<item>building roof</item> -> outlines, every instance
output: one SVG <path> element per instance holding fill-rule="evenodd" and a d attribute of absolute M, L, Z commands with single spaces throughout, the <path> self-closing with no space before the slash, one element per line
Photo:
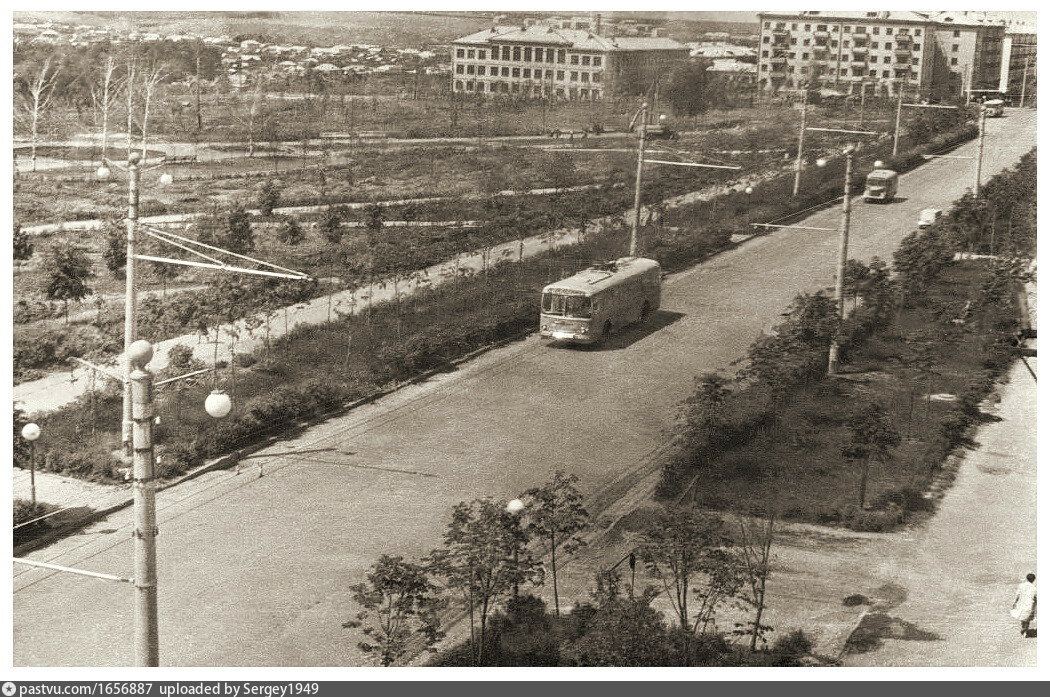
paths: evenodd
<path fill-rule="evenodd" d="M 871 22 L 888 21 L 922 23 L 926 24 L 932 21 L 928 15 L 919 12 L 905 11 L 883 11 L 877 12 L 853 11 L 807 11 L 798 13 L 786 12 L 763 12 L 758 15 L 761 17 L 770 17 L 800 19 L 816 19 L 866 21 Z"/>
<path fill-rule="evenodd" d="M 586 30 L 562 29 L 544 25 L 534 25 L 526 27 L 512 26 L 497 26 L 454 40 L 453 44 L 501 44 L 505 43 L 536 44 L 595 51 L 688 50 L 685 45 L 666 37 L 605 37 Z"/>

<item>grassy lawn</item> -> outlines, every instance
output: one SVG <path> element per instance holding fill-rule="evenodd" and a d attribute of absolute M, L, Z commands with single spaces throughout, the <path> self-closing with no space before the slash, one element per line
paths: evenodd
<path fill-rule="evenodd" d="M 851 442 L 850 417 L 866 405 L 877 402 L 886 409 L 890 426 L 903 437 L 889 460 L 871 463 L 866 499 L 871 508 L 882 509 L 891 500 L 922 509 L 921 494 L 940 471 L 944 454 L 944 425 L 960 408 L 960 397 L 982 385 L 1003 366 L 1002 355 L 992 347 L 1016 325 L 1012 295 L 1006 312 L 1002 306 L 981 306 L 960 325 L 950 321 L 965 316 L 968 302 L 978 307 L 985 273 L 979 261 L 953 264 L 933 286 L 924 305 L 903 310 L 892 324 L 852 351 L 845 375 L 804 385 L 780 408 L 776 425 L 765 420 L 744 444 L 704 463 L 695 492 L 698 505 L 762 513 L 772 497 L 787 519 L 824 523 L 850 523 L 859 508 L 860 464 L 846 460 L 841 451 Z M 737 412 L 748 412 L 752 404 L 736 404 Z"/>

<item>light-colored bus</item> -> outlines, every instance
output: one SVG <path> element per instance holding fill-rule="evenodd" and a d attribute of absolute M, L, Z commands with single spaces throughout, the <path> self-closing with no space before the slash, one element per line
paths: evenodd
<path fill-rule="evenodd" d="M 864 200 L 869 202 L 873 201 L 892 202 L 896 197 L 898 182 L 898 175 L 895 171 L 886 169 L 876 169 L 867 176 L 864 194 Z"/>
<path fill-rule="evenodd" d="M 594 344 L 622 327 L 646 318 L 660 306 L 662 276 L 659 263 L 650 259 L 634 257 L 623 257 L 615 261 L 590 267 L 570 277 L 548 285 L 542 290 L 540 325 L 540 337 L 584 344 Z"/>
<path fill-rule="evenodd" d="M 983 105 L 986 111 L 986 115 L 989 117 L 1002 117 L 1004 114 L 1004 108 L 1005 104 L 1004 100 L 998 99 L 984 101 Z"/>

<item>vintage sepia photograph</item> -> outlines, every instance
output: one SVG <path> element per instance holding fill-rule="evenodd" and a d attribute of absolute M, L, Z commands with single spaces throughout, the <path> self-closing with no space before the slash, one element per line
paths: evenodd
<path fill-rule="evenodd" d="M 326 10 L 113 8 L 38 9 L 20 2 L 12 11 L 11 316 L 13 553 L 9 668 L 341 668 L 337 679 L 375 673 L 477 675 L 474 668 L 673 667 L 681 679 L 705 679 L 717 668 L 794 668 L 846 677 L 854 668 L 1037 668 L 1036 324 L 1037 18 L 1036 11 L 710 10 L 593 5 L 576 11 L 505 9 Z"/>

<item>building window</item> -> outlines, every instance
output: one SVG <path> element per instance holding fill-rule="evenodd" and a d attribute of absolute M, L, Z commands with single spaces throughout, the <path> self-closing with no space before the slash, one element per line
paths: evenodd
<path fill-rule="evenodd" d="M 598 67 L 602 66 L 602 59 L 601 57 L 595 56 L 593 59 L 593 66 Z"/>
<path fill-rule="evenodd" d="M 885 50 L 890 51 L 888 50 L 892 50 L 892 43 L 888 42 L 886 43 L 885 44 Z"/>
<path fill-rule="evenodd" d="M 524 61 L 528 62 L 532 62 L 532 48 L 527 46 L 524 50 Z"/>
<path fill-rule="evenodd" d="M 958 52 L 959 50 L 959 45 L 957 44 L 953 44 L 952 47 L 952 52 Z"/>
<path fill-rule="evenodd" d="M 842 46 L 845 48 L 849 48 L 850 44 L 850 41 L 846 40 L 842 42 Z"/>
<path fill-rule="evenodd" d="M 551 63 L 555 63 L 555 49 L 546 49 L 546 62 Z"/>
<path fill-rule="evenodd" d="M 918 65 L 919 63 L 919 59 L 917 58 L 913 58 L 912 60 L 912 64 L 914 65 Z"/>
<path fill-rule="evenodd" d="M 592 76 L 592 82 L 595 83 L 600 83 L 602 79 L 602 73 L 600 72 L 595 72 Z"/>
<path fill-rule="evenodd" d="M 457 74 L 462 74 L 464 71 L 464 65 L 460 64 L 456 66 L 456 70 Z"/>
<path fill-rule="evenodd" d="M 582 65 L 587 66 L 591 65 L 591 56 L 587 55 L 586 55 L 582 57 Z"/>
<path fill-rule="evenodd" d="M 768 22 L 764 22 L 764 28 L 769 29 L 770 27 L 770 22 L 766 21 Z"/>
<path fill-rule="evenodd" d="M 579 56 L 575 54 L 574 54 L 570 56 L 570 64 L 575 65 L 579 65 Z"/>
<path fill-rule="evenodd" d="M 889 56 L 885 56 L 883 59 L 884 63 L 891 63 L 891 57 Z"/>
<path fill-rule="evenodd" d="M 570 81 L 573 82 L 577 82 L 578 80 L 578 72 L 574 71 L 573 70 L 570 74 Z"/>
<path fill-rule="evenodd" d="M 459 58 L 464 58 L 465 53 L 464 49 L 461 48 L 456 50 L 456 57 Z"/>
<path fill-rule="evenodd" d="M 767 35 L 766 35 L 762 37 L 762 43 L 768 44 L 770 41 L 770 37 Z"/>
<path fill-rule="evenodd" d="M 474 87 L 475 83 L 472 81 L 467 81 L 466 84 L 466 90 L 469 91 L 474 91 Z"/>
<path fill-rule="evenodd" d="M 497 66 L 490 66 L 490 75 L 495 76 L 499 75 L 499 67 Z"/>
<path fill-rule="evenodd" d="M 833 48 L 837 48 L 838 46 L 838 41 L 836 40 L 832 40 L 830 43 L 831 47 Z"/>
<path fill-rule="evenodd" d="M 461 80 L 457 80 L 456 82 L 455 80 L 455 86 L 456 90 L 462 90 L 463 88 L 463 83 Z"/>
<path fill-rule="evenodd" d="M 809 46 L 811 41 L 809 38 L 807 38 L 803 40 L 803 46 Z"/>
<path fill-rule="evenodd" d="M 519 83 L 513 83 L 512 82 L 511 87 L 512 92 L 516 93 L 520 91 L 520 87 Z"/>
<path fill-rule="evenodd" d="M 843 67 L 840 71 L 840 75 L 845 76 L 848 74 L 848 69 L 844 68 Z"/>
<path fill-rule="evenodd" d="M 869 77 L 877 77 L 877 71 L 875 70 L 869 70 Z"/>
<path fill-rule="evenodd" d="M 559 81 L 564 81 L 565 77 L 565 71 L 563 70 L 560 70 L 556 71 L 556 79 Z"/>
<path fill-rule="evenodd" d="M 581 73 L 581 81 L 587 83 L 585 82 L 590 82 L 590 74 L 586 72 L 582 72 L 584 73 Z"/>
<path fill-rule="evenodd" d="M 955 38 L 959 38 L 960 36 L 960 30 L 954 30 L 953 33 L 953 37 Z"/>
<path fill-rule="evenodd" d="M 509 68 L 507 67 L 502 67 L 501 70 L 501 75 L 504 77 L 509 77 L 510 73 Z"/>
<path fill-rule="evenodd" d="M 817 31 L 827 31 L 827 25 L 825 24 L 818 24 L 817 27 Z"/>
<path fill-rule="evenodd" d="M 888 78 L 890 75 L 890 71 L 886 70 L 883 70 L 882 75 L 883 78 Z"/>
<path fill-rule="evenodd" d="M 843 33 L 850 33 L 850 27 L 847 25 L 842 28 Z"/>
<path fill-rule="evenodd" d="M 467 50 L 467 55 L 465 56 L 469 59 L 474 59 L 475 57 L 475 50 Z"/>
<path fill-rule="evenodd" d="M 512 69 L 511 74 L 512 77 L 519 77 L 521 76 L 519 68 L 516 67 Z"/>
<path fill-rule="evenodd" d="M 798 26 L 797 23 L 792 23 L 791 27 L 792 31 L 796 31 Z"/>
<path fill-rule="evenodd" d="M 513 49 L 513 61 L 521 61 L 521 47 L 515 46 Z"/>
<path fill-rule="evenodd" d="M 805 24 L 804 27 L 804 31 L 808 31 L 807 32 L 811 31 L 811 25 L 809 24 Z"/>
<path fill-rule="evenodd" d="M 484 60 L 486 57 L 486 50 L 479 50 L 478 53 L 478 58 Z"/>
<path fill-rule="evenodd" d="M 524 68 L 523 71 L 523 77 L 526 78 L 531 78 L 531 69 L 529 68 Z"/>
<path fill-rule="evenodd" d="M 545 73 L 545 77 L 548 79 L 553 79 L 554 71 L 552 70 L 546 70 Z"/>
<path fill-rule="evenodd" d="M 915 29 L 914 31 L 914 35 L 917 36 L 921 36 L 922 32 L 922 30 L 920 29 Z"/>
<path fill-rule="evenodd" d="M 951 65 L 955 66 L 958 65 L 958 58 L 956 57 L 952 57 L 951 60 Z"/>
<path fill-rule="evenodd" d="M 510 60 L 510 46 L 502 46 L 502 60 Z"/>
<path fill-rule="evenodd" d="M 475 66 L 471 64 L 466 66 L 466 70 L 467 74 L 469 74 L 473 75 L 475 71 L 475 69 L 474 71 Z"/>
<path fill-rule="evenodd" d="M 880 28 L 876 26 L 877 27 L 872 27 L 871 32 L 872 35 L 879 35 L 880 31 Z"/>
<path fill-rule="evenodd" d="M 797 38 L 792 37 L 790 41 L 790 45 L 795 46 L 793 45 L 797 45 Z"/>
<path fill-rule="evenodd" d="M 802 59 L 804 60 L 808 60 L 810 55 L 809 53 L 803 53 L 802 55 Z"/>

